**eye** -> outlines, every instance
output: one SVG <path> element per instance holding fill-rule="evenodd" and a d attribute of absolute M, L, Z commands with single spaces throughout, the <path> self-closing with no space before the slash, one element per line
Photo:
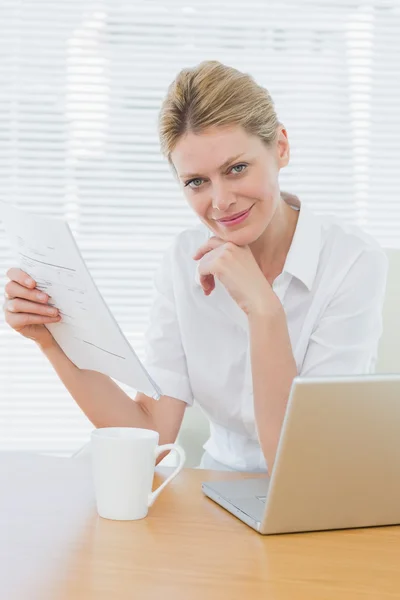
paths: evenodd
<path fill-rule="evenodd" d="M 240 164 L 236 165 L 231 168 L 231 172 L 237 173 L 238 174 L 244 171 L 247 167 L 247 165 L 242 163 L 243 164 Z"/>
<path fill-rule="evenodd" d="M 195 178 L 193 179 L 188 181 L 184 184 L 184 188 L 188 186 L 192 188 L 193 189 L 199 188 L 202 183 L 204 180 L 201 178 Z"/>

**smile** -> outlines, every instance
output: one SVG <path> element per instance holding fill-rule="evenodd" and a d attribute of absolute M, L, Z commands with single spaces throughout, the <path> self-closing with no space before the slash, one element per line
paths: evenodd
<path fill-rule="evenodd" d="M 252 208 L 251 206 L 250 208 L 246 210 L 231 216 L 232 217 L 227 217 L 220 219 L 217 220 L 218 223 L 224 226 L 232 226 L 240 223 L 244 221 L 248 216 Z"/>

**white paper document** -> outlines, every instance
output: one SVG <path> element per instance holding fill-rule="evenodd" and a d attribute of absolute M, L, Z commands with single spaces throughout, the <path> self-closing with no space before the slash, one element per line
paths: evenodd
<path fill-rule="evenodd" d="M 125 337 L 97 288 L 85 264 L 68 224 L 60 219 L 44 217 L 26 211 L 0 200 L 0 217 L 20 268 L 31 276 L 37 282 L 37 288 L 49 294 L 50 298 L 49 302 L 58 308 L 62 317 L 61 322 L 46 325 L 57 342 L 72 362 L 80 368 L 94 370 L 110 376 L 149 396 L 159 399 L 161 391 L 144 367 Z"/>

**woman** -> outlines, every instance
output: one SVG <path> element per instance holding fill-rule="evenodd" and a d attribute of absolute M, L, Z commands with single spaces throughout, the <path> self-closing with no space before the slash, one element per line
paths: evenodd
<path fill-rule="evenodd" d="M 356 227 L 344 225 L 332 218 L 318 218 L 294 196 L 279 193 L 279 171 L 289 163 L 290 152 L 287 132 L 277 117 L 270 95 L 247 75 L 212 60 L 182 71 L 171 85 L 161 109 L 159 126 L 162 151 L 169 161 L 188 202 L 202 223 L 196 228 L 181 233 L 166 254 L 156 278 L 156 294 L 146 339 L 146 366 L 165 394 L 158 402 L 139 392 L 134 401 L 109 378 L 96 372 L 81 370 L 70 362 L 44 325 L 61 319 L 47 307 L 48 296 L 41 294 L 19 269 L 9 269 L 4 309 L 7 322 L 24 336 L 35 339 L 76 401 L 95 426 L 135 426 L 158 430 L 162 444 L 176 440 L 186 407 L 196 399 L 210 420 L 211 437 L 206 444 L 201 467 L 258 471 L 272 470 L 289 393 L 294 377 L 370 373 L 374 368 L 381 329 L 381 315 L 387 268 L 386 256 L 375 241 Z"/>

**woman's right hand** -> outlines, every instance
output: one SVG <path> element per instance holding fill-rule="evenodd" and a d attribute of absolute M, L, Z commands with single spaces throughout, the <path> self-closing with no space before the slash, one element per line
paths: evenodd
<path fill-rule="evenodd" d="M 26 273 L 18 268 L 10 268 L 7 272 L 7 276 L 10 280 L 5 287 L 5 301 L 3 307 L 6 322 L 16 331 L 26 337 L 32 339 L 42 347 L 45 347 L 54 341 L 54 339 L 49 331 L 44 325 L 50 323 L 55 323 L 60 321 L 61 317 L 57 308 L 48 305 L 49 297 L 46 293 L 42 292 L 36 288 L 36 282 Z"/>

